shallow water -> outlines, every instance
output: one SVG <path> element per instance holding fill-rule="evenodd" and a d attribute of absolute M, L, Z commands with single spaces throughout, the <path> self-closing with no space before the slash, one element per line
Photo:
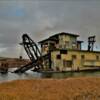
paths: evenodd
<path fill-rule="evenodd" d="M 22 74 L 10 73 L 15 69 L 12 69 L 8 70 L 11 71 L 6 74 L 0 74 L 0 82 L 10 81 L 15 80 L 29 79 L 40 78 L 59 78 L 57 79 L 64 78 L 73 77 L 77 77 L 81 76 L 79 77 L 84 76 L 90 76 L 94 77 L 92 76 L 99 77 L 100 77 L 100 71 L 88 72 L 71 72 L 57 73 L 52 73 L 48 72 L 44 73 L 40 73 L 31 71 L 27 71 L 27 72 Z"/>

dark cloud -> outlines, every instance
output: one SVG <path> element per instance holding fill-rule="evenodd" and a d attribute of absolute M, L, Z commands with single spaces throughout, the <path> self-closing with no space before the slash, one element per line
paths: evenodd
<path fill-rule="evenodd" d="M 93 0 L 68 0 L 11 0 L 7 1 L 5 0 L 1 0 L 0 3 L 0 50 L 1 48 L 0 53 L 3 56 L 18 56 L 19 48 L 17 44 L 21 41 L 21 35 L 25 32 L 31 33 L 31 37 L 36 41 L 42 40 L 42 39 L 47 37 L 58 32 L 64 31 L 68 32 L 79 33 L 81 37 L 79 38 L 86 41 L 88 36 L 91 34 L 92 35 L 96 35 L 98 49 L 100 50 L 100 45 L 99 47 L 100 39 L 100 14 L 100 1 L 98 0 L 93 1 Z M 86 46 L 85 44 L 84 47 Z"/>

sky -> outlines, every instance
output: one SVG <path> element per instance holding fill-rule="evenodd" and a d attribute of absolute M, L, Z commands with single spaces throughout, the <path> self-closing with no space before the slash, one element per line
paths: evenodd
<path fill-rule="evenodd" d="M 19 44 L 21 41 L 21 37 L 23 33 L 28 33 L 33 40 L 37 42 L 50 36 L 57 33 L 62 32 L 67 32 L 77 34 L 81 35 L 80 36 L 79 40 L 81 40 L 85 41 L 83 44 L 83 49 L 87 49 L 87 44 L 88 36 L 95 35 L 96 35 L 95 51 L 96 50 L 100 50 L 100 25 L 100 0 L 0 0 L 0 56 L 9 57 L 18 57 L 21 55 L 25 55 L 24 51 Z"/>

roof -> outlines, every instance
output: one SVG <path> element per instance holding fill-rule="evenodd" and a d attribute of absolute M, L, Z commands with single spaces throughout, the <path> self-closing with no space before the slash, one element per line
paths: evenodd
<path fill-rule="evenodd" d="M 59 41 L 56 39 L 50 38 L 46 38 L 48 39 L 45 39 L 41 41 L 37 42 L 39 43 L 43 43 L 47 41 Z"/>
<path fill-rule="evenodd" d="M 60 33 L 58 33 L 53 35 L 48 38 L 38 42 L 38 43 L 42 43 L 46 41 L 51 41 L 49 40 L 53 41 L 57 41 L 58 40 L 53 38 L 56 37 L 58 37 L 60 35 L 67 35 L 77 37 L 80 35 L 70 33 L 62 32 Z"/>
<path fill-rule="evenodd" d="M 64 32 L 58 33 L 56 34 L 51 36 L 50 38 L 55 37 L 59 35 L 67 35 L 76 37 L 80 37 L 78 36 L 80 35 L 76 34 L 69 33 Z"/>
<path fill-rule="evenodd" d="M 78 40 L 77 43 L 83 43 L 85 41 Z"/>

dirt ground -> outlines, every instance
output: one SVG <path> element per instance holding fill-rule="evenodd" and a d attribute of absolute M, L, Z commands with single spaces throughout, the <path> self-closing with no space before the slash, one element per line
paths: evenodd
<path fill-rule="evenodd" d="M 82 77 L 78 78 L 74 78 L 58 79 L 41 79 L 25 80 L 20 80 L 9 82 L 1 83 L 0 86 L 0 100 L 100 100 L 100 78 L 87 77 L 83 78 Z"/>

